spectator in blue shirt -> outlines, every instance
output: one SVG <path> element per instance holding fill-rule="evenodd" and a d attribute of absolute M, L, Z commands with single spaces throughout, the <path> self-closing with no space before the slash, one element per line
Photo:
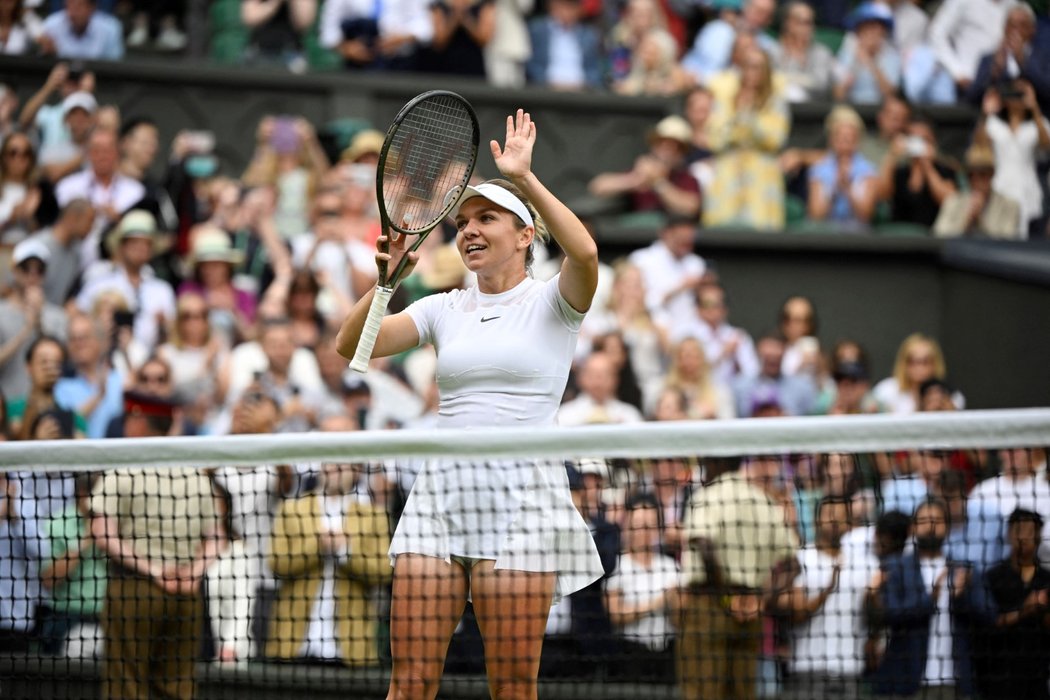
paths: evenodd
<path fill-rule="evenodd" d="M 116 18 L 97 9 L 96 0 L 65 0 L 65 9 L 51 15 L 44 21 L 43 32 L 38 41 L 44 53 L 66 58 L 77 58 L 91 60 L 121 60 L 124 55 L 123 27 Z"/>
<path fill-rule="evenodd" d="M 751 417 L 756 414 L 771 415 L 769 409 L 776 408 L 781 412 L 776 415 L 788 415 L 799 416 L 809 414 L 816 398 L 815 386 L 808 377 L 786 375 L 782 373 L 782 364 L 785 345 L 783 339 L 775 335 L 767 335 L 757 340 L 756 349 L 760 364 L 760 372 L 756 377 L 743 376 L 737 379 L 735 388 L 738 417 Z"/>
<path fill-rule="evenodd" d="M 701 84 L 706 83 L 710 77 L 730 67 L 737 34 L 743 32 L 753 35 L 762 49 L 769 55 L 776 51 L 776 41 L 763 32 L 772 24 L 777 6 L 773 0 L 715 0 L 709 5 L 719 13 L 717 18 L 707 23 L 697 36 L 692 46 L 683 58 L 681 64 Z"/>
<path fill-rule="evenodd" d="M 602 84 L 602 71 L 601 38 L 596 28 L 582 22 L 582 9 L 580 0 L 550 0 L 547 16 L 534 18 L 529 25 L 532 54 L 526 65 L 526 74 L 529 82 L 543 85 L 556 89 L 600 88 Z"/>
<path fill-rule="evenodd" d="M 106 430 L 111 420 L 121 415 L 123 408 L 123 378 L 121 373 L 106 361 L 106 351 L 110 340 L 103 328 L 89 316 L 77 314 L 70 319 L 68 337 L 68 355 L 74 371 L 73 375 L 60 379 L 55 386 L 55 397 L 57 404 L 63 408 L 77 412 L 87 420 L 87 437 L 96 439 L 106 437 Z"/>
<path fill-rule="evenodd" d="M 844 229 L 861 229 L 869 224 L 874 213 L 876 196 L 876 168 L 858 152 L 861 135 L 864 130 L 864 124 L 857 112 L 850 107 L 840 106 L 833 109 L 826 121 L 829 144 L 829 153 L 811 167 L 808 174 L 808 215 L 811 220 L 831 222 Z"/>
<path fill-rule="evenodd" d="M 27 652 L 34 634 L 37 609 L 41 599 L 40 574 L 41 562 L 49 556 L 46 541 L 40 535 L 34 518 L 22 518 L 19 506 L 18 480 L 8 480 L 6 472 L 0 472 L 0 652 Z"/>
<path fill-rule="evenodd" d="M 891 39 L 894 23 L 892 11 L 882 3 L 868 2 L 858 7 L 847 19 L 851 33 L 844 42 L 838 54 L 839 71 L 834 93 L 836 99 L 859 103 L 879 103 L 896 93 L 900 84 L 902 70 L 900 56 Z"/>

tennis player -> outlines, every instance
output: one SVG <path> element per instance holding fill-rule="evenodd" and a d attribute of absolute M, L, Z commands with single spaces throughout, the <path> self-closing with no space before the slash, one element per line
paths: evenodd
<path fill-rule="evenodd" d="M 448 646 L 468 598 L 472 601 L 484 642 L 490 692 L 493 698 L 535 698 L 544 630 L 552 602 L 593 582 L 604 572 L 587 526 L 572 504 L 566 472 L 560 461 L 525 459 L 470 462 L 434 459 L 425 466 L 414 485 L 389 549 L 394 571 L 391 629 L 393 665 L 389 698 L 435 698 Z M 553 426 L 582 320 L 591 303 L 597 280 L 597 247 L 577 217 L 540 182 L 530 168 L 537 129 L 527 112 L 508 117 L 505 144 L 489 143 L 495 163 L 503 177 L 467 189 L 454 216 L 457 230 L 456 244 L 466 266 L 477 275 L 477 287 L 428 296 L 382 322 L 372 356 L 393 355 L 430 342 L 437 350 L 437 376 L 440 392 L 439 425 L 460 429 L 497 426 Z M 566 254 L 560 274 L 546 283 L 529 276 L 533 244 L 549 231 Z M 371 301 L 371 292 L 356 303 L 337 336 L 338 351 L 346 358 L 353 357 Z M 376 256 L 394 266 L 406 252 L 404 236 Z M 418 255 L 409 251 L 411 266 Z"/>

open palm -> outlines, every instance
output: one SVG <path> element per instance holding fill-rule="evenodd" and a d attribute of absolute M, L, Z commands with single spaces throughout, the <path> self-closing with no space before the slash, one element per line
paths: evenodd
<path fill-rule="evenodd" d="M 529 114 L 518 108 L 516 115 L 507 117 L 507 126 L 505 142 L 502 150 L 497 140 L 490 141 L 490 146 L 495 163 L 502 175 L 509 179 L 522 178 L 530 172 L 532 155 L 536 137 L 536 127 Z"/>

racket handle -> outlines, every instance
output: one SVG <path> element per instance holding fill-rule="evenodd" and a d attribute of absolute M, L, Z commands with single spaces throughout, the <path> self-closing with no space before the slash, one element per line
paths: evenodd
<path fill-rule="evenodd" d="M 349 366 L 355 371 L 361 373 L 367 372 L 373 349 L 388 305 L 394 290 L 381 286 L 377 286 L 358 342 L 354 357 Z"/>

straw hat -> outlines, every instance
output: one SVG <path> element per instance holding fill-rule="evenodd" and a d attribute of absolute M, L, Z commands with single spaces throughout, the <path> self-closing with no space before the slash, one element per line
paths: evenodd
<path fill-rule="evenodd" d="M 226 232 L 219 228 L 211 225 L 201 225 L 193 234 L 193 240 L 188 262 L 193 266 L 203 262 L 218 261 L 236 265 L 243 261 L 243 253 L 233 248 L 230 238 Z"/>
<path fill-rule="evenodd" d="M 340 161 L 350 163 L 355 162 L 360 158 L 366 155 L 376 155 L 380 154 L 386 136 L 382 132 L 372 129 L 366 129 L 355 135 L 350 144 L 341 154 Z"/>
<path fill-rule="evenodd" d="M 447 244 L 441 246 L 434 251 L 429 269 L 421 271 L 421 280 L 426 287 L 435 290 L 442 290 L 454 288 L 461 285 L 467 270 L 462 260 L 459 252 L 453 244 Z"/>
<path fill-rule="evenodd" d="M 155 217 L 149 211 L 142 209 L 135 209 L 126 213 L 115 227 L 106 235 L 105 244 L 110 256 L 114 257 L 121 242 L 126 239 L 136 237 L 149 239 L 153 249 L 153 255 L 162 252 L 162 243 L 160 239 L 160 234 Z"/>
<path fill-rule="evenodd" d="M 675 115 L 671 115 L 660 120 L 648 134 L 648 140 L 651 142 L 657 139 L 670 139 L 678 142 L 686 146 L 690 145 L 692 141 L 692 130 L 689 124 L 683 117 Z"/>
<path fill-rule="evenodd" d="M 993 152 L 990 147 L 979 145 L 973 145 L 965 152 L 965 164 L 967 171 L 995 170 L 995 157 Z"/>

